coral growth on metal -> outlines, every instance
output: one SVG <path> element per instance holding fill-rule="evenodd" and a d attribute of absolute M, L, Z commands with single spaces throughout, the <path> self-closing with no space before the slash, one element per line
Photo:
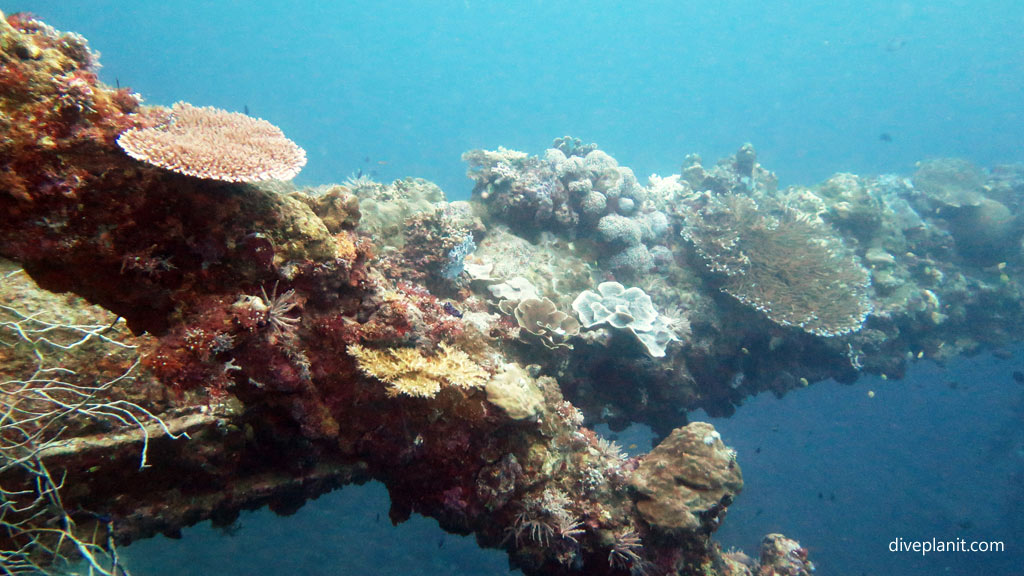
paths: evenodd
<path fill-rule="evenodd" d="M 305 159 L 283 136 L 259 161 L 210 151 L 229 144 L 215 131 L 251 121 L 178 104 L 171 122 L 165 109 L 142 106 L 138 95 L 99 83 L 87 43 L 25 16 L 0 17 L 0 253 L 11 262 L 3 279 L 31 277 L 41 290 L 76 293 L 125 323 L 74 322 L 71 308 L 46 319 L 9 298 L 0 313 L 0 359 L 0 384 L 6 396 L 0 456 L 19 464 L 0 468 L 0 551 L 20 569 L 59 570 L 61 562 L 83 556 L 95 573 L 111 572 L 117 545 L 205 521 L 230 524 L 241 510 L 265 505 L 283 514 L 344 483 L 379 480 L 389 489 L 393 521 L 422 513 L 452 532 L 475 532 L 480 545 L 504 549 L 526 574 L 773 574 L 808 575 L 813 569 L 804 547 L 780 535 L 768 535 L 758 557 L 723 551 L 710 539 L 742 485 L 736 455 L 710 425 L 685 423 L 692 409 L 726 416 L 748 396 L 769 390 L 777 394 L 826 379 L 853 381 L 864 371 L 899 378 L 914 358 L 936 359 L 1014 341 L 1024 321 L 1019 226 L 970 226 L 1020 217 L 1024 170 L 994 169 L 980 190 L 952 164 L 941 173 L 983 197 L 977 205 L 937 211 L 936 199 L 916 192 L 906 178 L 843 176 L 811 188 L 776 189 L 777 178 L 758 164 L 752 145 L 710 167 L 689 155 L 680 174 L 651 178 L 647 186 L 597 146 L 562 137 L 541 156 L 501 149 L 467 153 L 476 187 L 471 203 L 447 203 L 438 187 L 419 179 L 298 190 L 282 183 L 234 184 L 294 175 Z M 565 311 L 589 289 L 625 285 L 642 290 L 644 307 L 613 306 L 617 321 L 583 330 Z M 628 456 L 582 423 L 642 422 L 665 439 L 647 455 Z M 655 355 L 641 330 L 619 329 L 646 317 L 662 338 Z M 44 408 L 47 434 L 37 435 L 26 410 Z M 168 170 L 140 165 L 118 146 L 124 145 Z M 263 147 L 280 133 L 257 123 Z M 964 257 L 983 247 L 993 263 Z M 775 322 L 754 321 L 753 305 Z"/>
<path fill-rule="evenodd" d="M 289 180 L 295 177 L 306 163 L 305 151 L 287 138 L 279 128 L 264 120 L 211 107 L 196 107 L 184 102 L 173 104 L 166 122 L 153 127 L 128 129 L 117 138 L 118 145 L 132 158 L 165 169 L 192 177 L 233 182 L 255 182 L 267 180 Z"/>

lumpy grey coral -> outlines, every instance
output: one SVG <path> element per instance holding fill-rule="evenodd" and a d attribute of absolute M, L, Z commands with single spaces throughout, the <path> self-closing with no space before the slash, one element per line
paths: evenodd
<path fill-rule="evenodd" d="M 607 259 L 606 266 L 613 271 L 626 276 L 635 277 L 647 273 L 654 265 L 654 261 L 650 252 L 644 244 L 637 244 L 626 248 Z"/>
<path fill-rule="evenodd" d="M 615 214 L 611 214 L 604 217 L 599 221 L 597 229 L 599 236 L 603 241 L 608 243 L 629 246 L 633 246 L 640 243 L 643 235 L 643 228 L 637 221 Z"/>

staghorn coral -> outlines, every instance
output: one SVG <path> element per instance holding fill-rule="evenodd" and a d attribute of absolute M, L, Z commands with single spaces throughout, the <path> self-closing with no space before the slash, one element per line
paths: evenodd
<path fill-rule="evenodd" d="M 266 180 L 289 180 L 295 177 L 306 163 L 305 151 L 283 135 L 281 130 L 267 121 L 210 107 L 196 107 L 179 101 L 171 109 L 169 118 L 162 125 L 146 128 L 133 128 L 122 133 L 117 140 L 119 146 L 132 158 L 168 170 L 193 177 L 231 182 L 254 182 Z"/>
<path fill-rule="evenodd" d="M 483 387 L 487 382 L 489 374 L 464 352 L 441 342 L 439 353 L 432 357 L 424 357 L 416 348 L 371 349 L 355 344 L 349 346 L 348 351 L 357 361 L 360 370 L 365 374 L 389 384 L 388 395 L 392 397 L 400 395 L 427 398 L 435 396 L 444 384 L 468 390 Z"/>
<path fill-rule="evenodd" d="M 759 310 L 775 323 L 786 326 L 797 326 L 807 332 L 821 336 L 835 336 L 859 330 L 872 308 L 867 294 L 871 277 L 828 228 L 782 206 L 770 211 L 762 208 L 747 196 L 709 193 L 702 196 L 703 206 L 687 214 L 683 236 L 692 243 L 712 271 L 725 275 L 722 290 L 742 302 Z"/>

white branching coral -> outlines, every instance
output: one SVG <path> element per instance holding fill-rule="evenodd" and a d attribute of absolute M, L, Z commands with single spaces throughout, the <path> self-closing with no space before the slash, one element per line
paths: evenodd
<path fill-rule="evenodd" d="M 264 120 L 211 107 L 196 107 L 180 101 L 172 107 L 170 117 L 166 123 L 155 127 L 127 130 L 118 137 L 118 145 L 131 157 L 146 163 L 182 174 L 199 178 L 235 182 L 254 182 L 268 180 L 289 180 L 295 177 L 306 163 L 305 151 L 287 138 L 279 128 Z"/>

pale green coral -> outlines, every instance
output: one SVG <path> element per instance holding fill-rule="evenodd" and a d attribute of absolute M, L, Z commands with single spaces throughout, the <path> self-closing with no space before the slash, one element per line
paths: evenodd
<path fill-rule="evenodd" d="M 574 244 L 560 240 L 548 233 L 541 233 L 535 244 L 512 233 L 504 226 L 492 225 L 471 258 L 473 263 L 486 267 L 487 281 L 498 283 L 494 291 L 485 292 L 484 295 L 517 302 L 530 297 L 547 297 L 561 308 L 567 308 L 573 295 L 592 284 L 593 267 L 584 260 Z M 535 288 L 531 291 L 525 287 L 527 283 Z"/>

